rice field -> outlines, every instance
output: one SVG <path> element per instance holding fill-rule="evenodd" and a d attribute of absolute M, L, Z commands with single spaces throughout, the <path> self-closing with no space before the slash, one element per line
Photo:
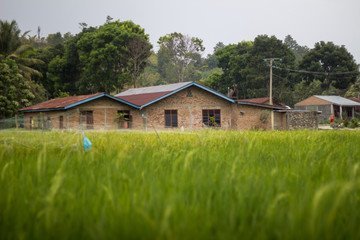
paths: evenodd
<path fill-rule="evenodd" d="M 92 143 L 92 149 L 86 153 L 82 146 L 82 138 L 80 132 L 36 132 L 0 131 L 0 239 L 360 239 L 360 131 L 305 131 L 283 132 L 274 131 L 260 132 L 210 131 L 181 133 L 177 132 L 158 133 L 162 143 L 155 133 L 129 132 L 85 132 Z"/>

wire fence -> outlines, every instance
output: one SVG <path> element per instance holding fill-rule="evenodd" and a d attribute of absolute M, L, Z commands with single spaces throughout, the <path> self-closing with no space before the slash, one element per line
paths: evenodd
<path fill-rule="evenodd" d="M 59 130 L 61 131 L 70 130 L 129 130 L 134 129 L 134 123 L 131 121 L 125 121 L 108 119 L 106 122 L 102 121 L 99 123 L 95 123 L 93 120 L 91 121 L 85 117 L 73 114 L 68 115 L 62 114 L 58 114 L 51 116 L 38 114 L 30 117 L 18 116 L 4 119 L 0 119 L 0 130 L 13 129 L 40 131 L 48 131 Z M 136 129 L 140 127 L 137 125 Z M 142 130 L 140 125 L 141 128 L 137 130 Z"/>

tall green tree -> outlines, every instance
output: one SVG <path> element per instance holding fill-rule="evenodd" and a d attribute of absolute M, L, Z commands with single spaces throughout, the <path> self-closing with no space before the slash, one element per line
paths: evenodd
<path fill-rule="evenodd" d="M 21 38 L 29 32 L 25 32 L 22 36 L 20 36 L 21 30 L 19 29 L 17 24 L 15 20 L 11 21 L 12 22 L 4 21 L 0 20 L 0 55 L 3 59 L 15 52 L 21 45 Z"/>
<path fill-rule="evenodd" d="M 296 61 L 300 61 L 305 54 L 309 51 L 309 48 L 307 46 L 303 46 L 299 45 L 295 39 L 293 39 L 291 35 L 287 35 L 284 40 L 284 44 L 288 46 L 293 52 L 295 56 L 296 60 Z"/>
<path fill-rule="evenodd" d="M 146 60 L 150 57 L 151 53 L 150 51 L 152 47 L 153 46 L 149 43 L 148 39 L 143 39 L 138 37 L 134 37 L 129 40 L 127 44 L 127 47 L 130 58 L 130 65 L 131 63 L 130 70 L 132 75 L 134 88 L 138 87 L 137 86 L 137 80 L 140 74 L 144 69 L 146 65 Z"/>
<path fill-rule="evenodd" d="M 200 54 L 206 49 L 202 44 L 203 41 L 200 39 L 195 37 L 191 37 L 184 35 L 180 33 L 174 32 L 175 33 L 168 34 L 164 36 L 159 38 L 158 42 L 161 47 L 166 50 L 170 60 L 175 67 L 177 74 L 179 82 L 183 82 L 186 78 L 186 75 L 192 73 L 188 71 L 189 65 L 196 60 L 196 54 Z"/>
<path fill-rule="evenodd" d="M 280 67 L 281 65 L 294 66 L 295 62 L 295 57 L 289 48 L 274 36 L 260 35 L 252 42 L 248 42 L 244 41 L 237 44 L 231 44 L 219 50 L 215 53 L 218 61 L 218 66 L 224 70 L 220 80 L 218 75 L 211 77 L 212 83 L 215 89 L 220 91 L 226 94 L 228 87 L 237 86 L 240 98 L 252 98 L 269 96 L 269 65 L 263 61 L 267 58 L 281 58 L 283 62 L 274 65 Z M 293 84 L 292 80 L 287 71 L 278 68 L 274 68 L 273 95 L 286 103 L 291 100 L 291 88 Z M 215 78 L 222 83 L 220 85 L 214 82 Z"/>
<path fill-rule="evenodd" d="M 117 89 L 122 89 L 124 85 L 130 83 L 132 79 L 132 74 L 134 70 L 138 71 L 145 66 L 142 64 L 134 68 L 134 61 L 131 61 L 131 54 L 129 48 L 130 41 L 134 39 L 140 39 L 146 42 L 150 40 L 144 29 L 130 21 L 121 22 L 119 21 L 109 22 L 92 32 L 85 33 L 77 43 L 79 57 L 82 67 L 83 72 L 79 83 L 81 88 L 85 88 L 91 91 L 104 91 L 108 93 Z M 150 49 L 148 47 L 145 55 L 149 56 Z"/>
<path fill-rule="evenodd" d="M 83 27 L 81 32 L 74 36 L 68 38 L 64 45 L 64 51 L 63 55 L 60 54 L 56 56 L 50 61 L 48 65 L 47 78 L 49 82 L 52 86 L 53 93 L 62 92 L 67 92 L 71 94 L 69 95 L 85 94 L 89 91 L 87 88 L 86 83 L 80 85 L 80 80 L 82 76 L 83 68 L 82 64 L 79 58 L 79 51 L 78 43 L 85 34 L 94 32 L 97 28 L 89 27 Z M 84 22 L 82 26 L 84 26 Z"/>
<path fill-rule="evenodd" d="M 320 72 L 324 74 L 304 74 L 303 77 L 309 85 L 315 78 L 321 81 L 323 90 L 328 93 L 332 86 L 343 91 L 348 88 L 350 84 L 354 83 L 359 72 L 358 67 L 352 55 L 348 52 L 344 46 L 338 46 L 331 42 L 326 42 L 322 41 L 315 44 L 315 47 L 305 54 L 299 64 L 300 69 L 305 70 L 312 72 Z"/>
<path fill-rule="evenodd" d="M 16 21 L 13 21 L 10 23 L 6 21 L 0 21 L 0 58 L 5 59 L 10 59 L 15 61 L 18 66 L 19 73 L 23 76 L 24 80 L 27 81 L 34 96 L 33 103 L 36 103 L 45 100 L 45 90 L 42 85 L 33 81 L 31 77 L 34 76 L 42 76 L 41 72 L 32 67 L 36 64 L 44 64 L 41 60 L 31 57 L 32 53 L 35 50 L 29 45 L 22 45 L 21 41 L 28 32 L 23 33 L 23 35 L 20 35 L 21 32 L 17 25 Z"/>
<path fill-rule="evenodd" d="M 30 105 L 35 96 L 31 91 L 30 88 L 29 82 L 25 81 L 23 77 L 19 74 L 17 65 L 14 60 L 13 60 L 7 58 L 0 60 L 0 119 L 10 117 L 14 115 L 20 108 L 25 107 Z"/>

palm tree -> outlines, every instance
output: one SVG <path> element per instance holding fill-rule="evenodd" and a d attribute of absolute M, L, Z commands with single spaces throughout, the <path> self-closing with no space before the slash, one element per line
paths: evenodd
<path fill-rule="evenodd" d="M 27 31 L 20 36 L 20 30 L 17 24 L 14 20 L 10 23 L 7 21 L 0 21 L 0 58 L 8 58 L 12 59 L 17 63 L 19 70 L 20 74 L 25 78 L 23 79 L 30 81 L 32 75 L 43 76 L 40 72 L 28 66 L 36 64 L 44 64 L 41 60 L 28 57 L 30 51 L 34 49 L 29 45 L 22 45 L 21 40 L 25 38 L 25 35 L 30 31 Z"/>

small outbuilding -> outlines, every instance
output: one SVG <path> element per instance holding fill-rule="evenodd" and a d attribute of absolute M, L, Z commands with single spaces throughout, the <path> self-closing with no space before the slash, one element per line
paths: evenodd
<path fill-rule="evenodd" d="M 338 119 L 349 118 L 355 117 L 354 116 L 355 107 L 360 106 L 360 103 L 344 98 L 340 96 L 326 95 L 315 95 L 295 104 L 295 110 L 304 110 L 317 111 L 322 112 L 318 115 L 320 123 L 322 121 L 329 120 L 331 115 Z"/>

